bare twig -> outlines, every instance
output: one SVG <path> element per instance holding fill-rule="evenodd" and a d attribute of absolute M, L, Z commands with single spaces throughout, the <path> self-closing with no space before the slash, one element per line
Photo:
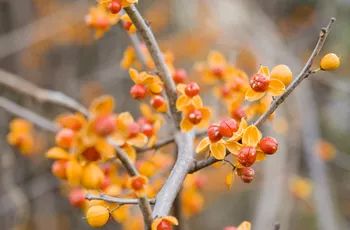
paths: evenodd
<path fill-rule="evenodd" d="M 0 107 L 9 112 L 17 116 L 25 119 L 48 131 L 55 132 L 58 130 L 58 126 L 54 123 L 47 119 L 13 102 L 3 97 L 0 97 Z"/>
<path fill-rule="evenodd" d="M 110 196 L 103 194 L 96 195 L 90 194 L 86 194 L 85 197 L 88 200 L 102 200 L 107 202 L 120 204 L 123 205 L 132 205 L 139 204 L 139 199 L 125 198 L 119 198 L 111 196 Z M 156 203 L 155 202 L 155 200 L 153 199 L 151 199 L 148 201 L 152 204 Z"/>
<path fill-rule="evenodd" d="M 166 94 L 168 98 L 170 111 L 172 116 L 174 120 L 174 123 L 178 129 L 180 122 L 181 118 L 181 114 L 176 110 L 176 104 L 177 94 L 175 85 L 172 79 L 171 73 L 166 65 L 163 55 L 154 36 L 152 31 L 149 26 L 138 11 L 136 7 L 134 5 L 125 8 L 126 13 L 127 13 L 132 21 L 135 25 L 139 33 L 143 39 L 153 59 L 159 75 L 164 83 L 165 87 Z"/>
<path fill-rule="evenodd" d="M 312 65 L 316 57 L 321 50 L 330 31 L 332 24 L 335 22 L 336 18 L 331 18 L 330 21 L 326 27 L 321 29 L 317 43 L 312 53 L 299 75 L 295 79 L 289 86 L 284 93 L 275 100 L 273 102 L 270 106 L 269 109 L 254 122 L 254 125 L 261 126 L 266 120 L 285 100 L 298 85 L 305 79 L 315 72 L 311 70 Z M 209 166 L 219 161 L 212 157 L 208 157 L 210 158 L 200 161 L 194 162 L 189 171 L 189 173 L 193 173 L 204 168 Z"/>
<path fill-rule="evenodd" d="M 44 89 L 40 88 L 33 84 L 15 75 L 0 69 L 0 84 L 12 89 L 22 94 L 28 95 L 32 97 L 41 102 L 48 102 L 59 105 L 71 110 L 78 111 L 83 114 L 87 116 L 88 112 L 85 107 L 78 102 L 72 98 L 60 92 L 51 90 Z"/>

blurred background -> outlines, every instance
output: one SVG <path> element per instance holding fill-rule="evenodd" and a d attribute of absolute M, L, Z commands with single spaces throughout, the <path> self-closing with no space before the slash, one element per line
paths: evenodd
<path fill-rule="evenodd" d="M 195 62 L 205 60 L 209 51 L 214 49 L 223 53 L 232 62 L 250 74 L 255 73 L 260 63 L 272 67 L 277 64 L 288 64 L 296 77 L 315 44 L 321 27 L 326 25 L 331 17 L 336 17 L 337 21 L 321 53 L 335 52 L 342 58 L 342 67 L 334 73 L 320 73 L 302 84 L 278 111 L 279 116 L 266 128 L 266 132 L 276 135 L 281 147 L 278 154 L 258 166 L 256 179 L 252 184 L 235 183 L 230 192 L 224 187 L 225 173 L 215 168 L 205 170 L 206 184 L 203 191 L 205 201 L 202 211 L 188 219 L 187 229 L 221 229 L 229 225 L 236 225 L 245 220 L 251 221 L 254 229 L 274 229 L 274 224 L 279 223 L 282 229 L 350 229 L 350 144 L 349 140 L 350 126 L 350 63 L 349 59 L 350 49 L 350 0 L 218 0 L 140 0 L 138 7 L 152 27 L 163 50 L 170 50 L 174 54 L 176 66 L 186 68 L 190 73 Z M 118 111 L 131 111 L 137 113 L 128 92 L 132 83 L 126 71 L 120 68 L 120 61 L 129 41 L 127 34 L 117 26 L 96 41 L 93 34 L 85 24 L 84 16 L 96 1 L 80 0 L 0 0 L 0 68 L 18 75 L 42 87 L 61 91 L 87 105 L 97 96 L 107 93 L 116 97 Z M 0 229 L 48 229 L 89 229 L 80 210 L 73 208 L 61 193 L 59 183 L 50 171 L 50 163 L 44 156 L 44 152 L 52 142 L 52 135 L 38 129 L 36 137 L 41 139 L 36 155 L 23 156 L 5 142 L 11 115 L 0 109 Z M 48 104 L 40 104 L 31 99 L 0 86 L 0 94 L 51 119 L 64 110 Z M 111 223 L 103 229 L 119 229 L 115 223 Z"/>

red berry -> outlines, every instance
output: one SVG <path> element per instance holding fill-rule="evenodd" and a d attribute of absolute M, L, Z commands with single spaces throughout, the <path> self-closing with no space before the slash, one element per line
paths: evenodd
<path fill-rule="evenodd" d="M 106 136 L 114 132 L 116 126 L 116 122 L 114 116 L 110 115 L 106 115 L 108 116 L 101 116 L 96 118 L 94 122 L 94 130 L 97 134 L 102 136 Z"/>
<path fill-rule="evenodd" d="M 238 121 L 242 120 L 241 119 L 246 117 L 246 114 L 243 108 L 240 107 L 234 110 L 232 110 L 231 114 L 232 118 L 233 118 Z"/>
<path fill-rule="evenodd" d="M 119 13 L 122 7 L 121 8 L 121 4 L 119 0 L 115 0 L 111 1 L 108 5 L 108 7 L 109 11 L 113 14 L 115 14 Z"/>
<path fill-rule="evenodd" d="M 185 94 L 189 97 L 193 97 L 199 94 L 200 89 L 199 85 L 195 82 L 192 82 L 188 84 L 187 85 L 185 89 Z"/>
<path fill-rule="evenodd" d="M 61 179 L 66 179 L 67 177 L 66 173 L 67 161 L 65 160 L 57 160 L 52 164 L 51 169 L 52 174 Z"/>
<path fill-rule="evenodd" d="M 269 86 L 269 82 L 270 82 L 269 78 L 262 74 L 258 73 L 254 75 L 253 75 L 251 79 L 250 80 L 250 85 L 253 90 L 257 92 L 263 92 L 267 91 L 267 90 Z"/>
<path fill-rule="evenodd" d="M 59 147 L 66 148 L 70 148 L 72 146 L 74 137 L 74 131 L 70 129 L 64 128 L 65 129 L 61 129 L 56 135 L 55 139 L 56 143 Z"/>
<path fill-rule="evenodd" d="M 140 131 L 140 127 L 138 123 L 134 122 L 130 124 L 129 124 L 128 128 L 129 138 L 135 137 Z"/>
<path fill-rule="evenodd" d="M 69 196 L 69 201 L 71 205 L 77 207 L 81 207 L 84 203 L 85 199 L 85 195 L 82 189 L 77 188 L 70 191 Z"/>
<path fill-rule="evenodd" d="M 161 107 L 165 104 L 165 100 L 162 96 L 156 95 L 158 96 L 154 96 L 151 101 L 151 104 L 153 108 L 157 109 Z"/>
<path fill-rule="evenodd" d="M 165 220 L 163 220 L 158 224 L 157 229 L 158 230 L 172 230 L 172 225 L 169 221 Z"/>
<path fill-rule="evenodd" d="M 240 164 L 246 167 L 251 167 L 249 166 L 253 165 L 256 160 L 256 149 L 253 147 L 244 146 L 239 152 L 238 155 L 238 160 Z"/>
<path fill-rule="evenodd" d="M 195 110 L 193 111 L 188 114 L 188 118 L 192 124 L 196 124 L 195 125 L 200 123 L 202 119 L 202 112 L 199 110 Z"/>
<path fill-rule="evenodd" d="M 176 84 L 183 83 L 185 82 L 187 78 L 187 74 L 186 70 L 182 69 L 177 69 L 173 75 L 173 79 Z"/>
<path fill-rule="evenodd" d="M 211 70 L 213 75 L 214 75 L 219 78 L 223 77 L 224 73 L 224 68 L 220 66 L 216 66 L 218 67 L 213 67 Z"/>
<path fill-rule="evenodd" d="M 278 147 L 278 143 L 276 139 L 272 137 L 265 137 L 260 141 L 259 145 L 260 149 L 266 154 L 273 154 L 277 151 Z"/>
<path fill-rule="evenodd" d="M 148 123 L 143 123 L 145 124 L 141 125 L 141 129 L 142 133 L 146 135 L 148 137 L 150 137 L 154 134 L 153 127 L 152 125 Z"/>
<path fill-rule="evenodd" d="M 132 188 L 137 191 L 142 190 L 144 186 L 144 180 L 141 178 L 136 178 L 132 180 L 131 185 Z"/>
<path fill-rule="evenodd" d="M 233 226 L 228 226 L 223 229 L 225 230 L 237 230 L 237 228 Z"/>
<path fill-rule="evenodd" d="M 95 28 L 98 29 L 104 30 L 108 28 L 110 26 L 110 22 L 109 22 L 108 18 L 104 17 L 98 17 L 95 22 L 94 25 Z"/>
<path fill-rule="evenodd" d="M 238 129 L 238 125 L 235 119 L 229 118 L 231 119 L 226 119 L 221 121 L 219 127 L 219 131 L 222 136 L 227 137 L 231 137 L 235 131 L 236 132 Z"/>
<path fill-rule="evenodd" d="M 255 176 L 255 172 L 253 168 L 249 167 L 247 167 L 239 169 L 239 174 L 244 183 L 249 183 L 253 180 Z"/>
<path fill-rule="evenodd" d="M 145 86 L 140 84 L 135 84 L 130 90 L 130 92 L 131 96 L 135 99 L 142 99 L 146 96 L 147 90 Z"/>
<path fill-rule="evenodd" d="M 124 29 L 128 31 L 132 25 L 132 22 L 130 21 L 125 21 L 123 24 Z"/>
<path fill-rule="evenodd" d="M 110 184 L 111 186 L 111 181 L 109 177 L 105 176 L 100 186 L 100 187 L 102 190 L 106 189 Z"/>
<path fill-rule="evenodd" d="M 86 160 L 91 161 L 96 161 L 100 159 L 101 157 L 100 153 L 98 152 L 96 148 L 92 146 L 93 147 L 87 147 L 82 153 L 82 154 Z"/>
<path fill-rule="evenodd" d="M 229 87 L 225 85 L 226 86 L 222 86 L 221 89 L 221 94 L 223 97 L 227 97 L 230 96 L 230 91 L 231 91 L 230 87 Z"/>
<path fill-rule="evenodd" d="M 195 180 L 195 186 L 199 189 L 203 188 L 206 183 L 206 177 L 201 176 L 197 176 Z"/>
<path fill-rule="evenodd" d="M 219 130 L 219 126 L 215 124 L 213 124 L 209 126 L 207 130 L 207 134 L 211 142 L 215 142 L 219 141 L 222 137 L 222 135 L 221 135 Z"/>

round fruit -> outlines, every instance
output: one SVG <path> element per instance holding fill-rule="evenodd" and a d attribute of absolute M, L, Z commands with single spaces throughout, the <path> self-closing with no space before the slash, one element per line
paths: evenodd
<path fill-rule="evenodd" d="M 274 78 L 279 80 L 283 82 L 285 86 L 288 86 L 291 82 L 293 77 L 290 68 L 286 65 L 281 64 L 276 66 L 271 70 L 271 78 Z"/>
<path fill-rule="evenodd" d="M 232 118 L 233 118 L 238 121 L 242 120 L 241 119 L 246 117 L 246 114 L 243 108 L 241 107 L 240 107 L 236 109 L 231 111 L 231 114 Z"/>
<path fill-rule="evenodd" d="M 67 161 L 65 160 L 55 160 L 51 167 L 51 172 L 57 177 L 61 179 L 65 179 L 67 178 L 66 171 L 67 165 Z"/>
<path fill-rule="evenodd" d="M 153 108 L 157 109 L 161 107 L 165 104 L 165 100 L 162 96 L 156 95 L 158 96 L 154 96 L 151 101 L 151 104 Z"/>
<path fill-rule="evenodd" d="M 153 127 L 152 125 L 148 123 L 143 123 L 145 124 L 141 125 L 141 129 L 143 134 L 144 134 L 148 137 L 150 137 L 154 134 Z"/>
<path fill-rule="evenodd" d="M 64 128 L 65 129 L 61 129 L 56 135 L 55 139 L 56 143 L 59 147 L 66 148 L 68 148 L 67 149 L 71 147 L 73 142 L 74 136 L 74 131 L 70 129 Z"/>
<path fill-rule="evenodd" d="M 242 168 L 238 171 L 240 171 L 240 176 L 243 181 L 243 182 L 248 183 L 249 183 L 253 180 L 255 176 L 255 172 L 253 168 L 249 167 L 244 167 L 246 168 Z"/>
<path fill-rule="evenodd" d="M 203 115 L 202 117 L 202 112 L 199 110 L 195 110 L 193 111 L 188 114 L 188 118 L 192 124 L 196 124 L 195 125 L 200 123 L 202 119 Z"/>
<path fill-rule="evenodd" d="M 231 137 L 235 131 L 236 132 L 238 129 L 238 125 L 236 121 L 236 120 L 232 119 L 225 119 L 220 122 L 219 129 L 220 134 L 225 137 Z"/>
<path fill-rule="evenodd" d="M 137 177 L 137 178 L 132 179 L 131 186 L 133 189 L 137 191 L 142 190 L 145 184 L 145 180 L 141 177 Z"/>
<path fill-rule="evenodd" d="M 324 70 L 328 71 L 329 70 L 336 70 L 340 65 L 340 61 L 339 57 L 335 54 L 334 53 L 331 53 L 327 54 L 321 59 L 320 66 L 321 69 Z"/>
<path fill-rule="evenodd" d="M 262 74 L 258 73 L 254 75 L 253 75 L 251 79 L 250 80 L 250 85 L 253 90 L 257 92 L 263 92 L 267 91 L 268 87 L 269 87 L 269 83 L 270 81 L 268 77 Z"/>
<path fill-rule="evenodd" d="M 195 82 L 190 82 L 192 83 L 187 84 L 185 90 L 185 94 L 189 97 L 193 97 L 199 94 L 200 89 L 199 85 Z"/>
<path fill-rule="evenodd" d="M 239 152 L 237 158 L 238 156 L 238 162 L 242 165 L 246 167 L 253 165 L 256 160 L 256 149 L 253 147 L 244 146 Z"/>
<path fill-rule="evenodd" d="M 211 70 L 213 75 L 214 75 L 219 78 L 220 78 L 224 75 L 224 71 L 223 67 L 217 66 L 219 67 L 213 67 Z"/>
<path fill-rule="evenodd" d="M 169 221 L 165 220 L 163 220 L 158 224 L 157 229 L 158 230 L 172 230 L 173 228 L 172 229 L 172 225 Z"/>
<path fill-rule="evenodd" d="M 138 123 L 134 122 L 130 124 L 129 124 L 128 128 L 129 138 L 131 138 L 137 136 L 137 135 L 140 131 L 140 127 Z"/>
<path fill-rule="evenodd" d="M 106 136 L 114 132 L 116 125 L 115 119 L 112 115 L 109 115 L 105 116 L 101 116 L 95 119 L 94 124 L 94 130 L 97 134 L 102 136 Z"/>
<path fill-rule="evenodd" d="M 98 205 L 90 207 L 87 211 L 86 216 L 86 217 L 88 224 L 93 227 L 101 227 L 106 224 L 109 218 L 109 212 L 107 208 L 103 206 L 99 205 Z"/>
<path fill-rule="evenodd" d="M 135 99 L 142 99 L 146 96 L 147 90 L 145 86 L 140 84 L 135 84 L 130 90 L 130 92 L 131 96 Z"/>
<path fill-rule="evenodd" d="M 277 151 L 278 147 L 278 143 L 276 139 L 272 137 L 265 137 L 259 142 L 259 146 L 262 151 L 266 154 L 270 154 L 269 155 L 273 154 Z"/>
<path fill-rule="evenodd" d="M 219 141 L 222 137 L 222 135 L 221 135 L 219 130 L 219 126 L 215 124 L 213 124 L 209 126 L 207 130 L 207 134 L 211 142 L 215 142 Z"/>
<path fill-rule="evenodd" d="M 100 159 L 101 157 L 100 153 L 97 150 L 94 146 L 90 147 L 87 147 L 82 153 L 82 154 L 86 160 L 91 161 L 96 161 Z"/>
<path fill-rule="evenodd" d="M 71 190 L 69 194 L 69 201 L 71 205 L 76 207 L 80 207 L 84 204 L 85 200 L 85 195 L 82 189 L 77 188 L 72 190 Z"/>
<path fill-rule="evenodd" d="M 114 0 L 112 1 L 108 4 L 108 8 L 109 10 L 112 14 L 116 14 L 119 13 L 122 7 L 120 1 L 118 0 Z"/>
<path fill-rule="evenodd" d="M 185 82 L 187 78 L 187 74 L 186 70 L 182 69 L 177 69 L 173 75 L 173 79 L 176 84 L 183 83 Z"/>

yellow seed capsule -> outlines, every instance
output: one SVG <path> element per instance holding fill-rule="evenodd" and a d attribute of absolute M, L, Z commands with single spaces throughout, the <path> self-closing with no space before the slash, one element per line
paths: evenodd
<path fill-rule="evenodd" d="M 107 208 L 103 206 L 99 205 L 98 205 L 90 207 L 87 211 L 86 216 L 88 224 L 92 227 L 101 227 L 106 224 L 109 218 L 109 212 Z"/>
<path fill-rule="evenodd" d="M 335 54 L 334 53 L 330 53 L 328 54 L 327 54 L 321 59 L 320 66 L 321 69 L 327 71 L 333 70 L 337 69 L 340 65 L 340 61 L 339 57 Z"/>
<path fill-rule="evenodd" d="M 271 70 L 271 78 L 277 79 L 281 81 L 287 86 L 291 83 L 293 77 L 290 68 L 286 65 L 281 64 L 276 66 Z"/>

